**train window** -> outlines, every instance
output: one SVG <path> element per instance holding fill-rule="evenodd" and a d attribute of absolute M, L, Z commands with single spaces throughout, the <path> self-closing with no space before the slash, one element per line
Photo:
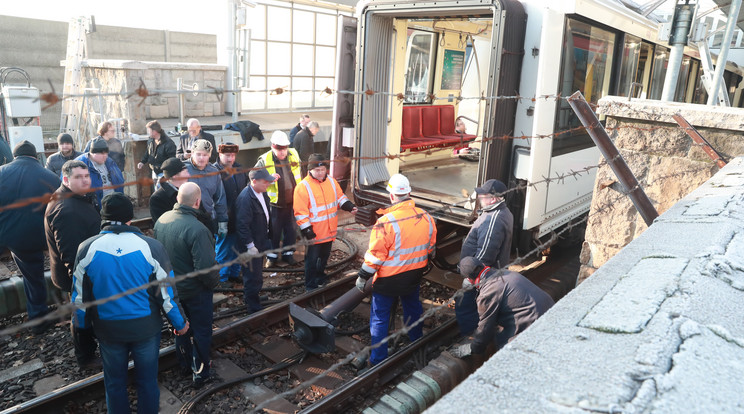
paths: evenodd
<path fill-rule="evenodd" d="M 694 103 L 695 95 L 696 91 L 695 90 L 700 74 L 701 69 L 699 61 L 695 59 L 691 59 L 690 69 L 688 77 L 688 82 L 686 86 L 686 93 L 684 101 L 690 103 Z"/>
<path fill-rule="evenodd" d="M 648 99 L 660 100 L 663 89 L 665 77 L 667 69 L 669 57 L 669 49 L 658 45 L 655 47 L 651 82 L 648 95 Z"/>
<path fill-rule="evenodd" d="M 702 68 L 698 71 L 698 75 L 696 81 L 694 94 L 692 99 L 692 103 L 701 104 L 706 104 L 707 102 L 708 95 L 707 91 L 704 86 L 702 81 L 702 77 L 704 73 L 703 69 Z"/>
<path fill-rule="evenodd" d="M 674 101 L 679 102 L 684 102 L 686 95 L 686 89 L 688 82 L 688 77 L 690 73 L 691 63 L 691 58 L 688 56 L 683 56 L 676 86 Z"/>
<path fill-rule="evenodd" d="M 609 93 L 610 79 L 612 69 L 615 38 L 613 33 L 573 19 L 568 19 L 564 36 L 564 41 L 560 90 L 561 96 L 569 96 L 579 90 L 589 102 L 596 103 L 602 97 Z M 553 156 L 586 148 L 593 146 L 593 142 L 586 132 L 580 131 L 574 131 L 554 137 L 552 150 Z M 561 100 L 556 117 L 556 132 L 578 128 L 581 123 L 566 100 Z"/>
<path fill-rule="evenodd" d="M 429 103 L 429 95 L 432 91 L 433 75 L 432 71 L 436 38 L 434 33 L 427 32 L 409 29 L 408 34 L 406 60 L 405 87 L 406 103 L 416 104 Z"/>
<path fill-rule="evenodd" d="M 729 98 L 729 102 L 731 106 L 736 106 L 734 100 L 736 89 L 738 85 L 741 81 L 741 76 L 737 75 L 730 71 L 726 70 L 723 76 Z"/>
<path fill-rule="evenodd" d="M 636 72 L 635 81 L 638 89 L 635 89 L 633 96 L 641 99 L 645 99 L 648 92 L 651 75 L 653 47 L 650 43 L 643 42 L 640 49 L 638 70 Z"/>
<path fill-rule="evenodd" d="M 631 92 L 631 87 L 636 78 L 641 50 L 641 45 L 642 43 L 640 38 L 626 34 L 625 36 L 621 58 L 620 70 L 617 94 L 619 96 L 629 96 Z"/>

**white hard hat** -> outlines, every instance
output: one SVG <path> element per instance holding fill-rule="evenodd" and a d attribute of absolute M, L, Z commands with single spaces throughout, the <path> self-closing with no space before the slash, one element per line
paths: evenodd
<path fill-rule="evenodd" d="M 390 179 L 387 186 L 387 191 L 392 194 L 399 195 L 409 194 L 411 191 L 409 180 L 404 176 L 400 174 L 394 174 Z"/>
<path fill-rule="evenodd" d="M 274 131 L 271 137 L 270 141 L 272 145 L 285 146 L 289 146 L 290 144 L 287 134 L 283 131 L 277 130 L 278 131 Z"/>

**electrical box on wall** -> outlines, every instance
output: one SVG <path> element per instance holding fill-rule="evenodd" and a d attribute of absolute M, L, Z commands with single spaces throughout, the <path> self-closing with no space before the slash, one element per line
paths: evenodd
<path fill-rule="evenodd" d="M 8 126 L 9 143 L 11 148 L 14 148 L 20 141 L 27 140 L 33 144 L 36 148 L 37 153 L 44 152 L 44 146 L 42 130 L 41 126 Z"/>
<path fill-rule="evenodd" d="M 41 114 L 41 109 L 38 89 L 34 87 L 18 86 L 2 86 L 2 93 L 7 116 L 12 118 L 31 117 L 39 117 Z"/>

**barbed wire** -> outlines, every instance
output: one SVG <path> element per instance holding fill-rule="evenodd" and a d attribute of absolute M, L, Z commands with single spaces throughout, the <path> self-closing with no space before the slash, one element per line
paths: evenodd
<path fill-rule="evenodd" d="M 271 253 L 280 253 L 302 246 L 333 240 L 343 232 L 337 232 L 324 239 L 303 240 L 291 245 L 264 251 L 257 255 L 250 255 L 246 253 L 240 253 L 236 259 L 213 266 L 205 270 L 200 270 L 177 276 L 173 279 L 169 278 L 165 281 L 155 280 L 149 283 L 109 297 L 97 299 L 93 305 L 84 305 L 83 309 L 112 301 L 152 286 L 159 286 L 164 283 L 175 286 L 176 282 L 190 278 L 197 277 L 236 263 L 246 264 L 253 258 L 263 257 Z M 382 228 L 388 223 L 422 219 L 427 215 L 436 216 L 451 212 L 452 207 L 456 204 L 470 201 L 470 197 L 461 197 L 457 203 L 442 203 L 441 207 L 433 209 L 427 212 L 399 219 L 392 219 L 385 223 L 376 223 L 369 228 L 353 227 L 345 231 L 355 232 L 370 231 L 376 228 Z M 40 318 L 36 318 L 23 324 L 0 331 L 0 336 L 17 332 L 23 329 L 41 324 L 47 321 L 57 320 L 81 308 L 74 304 L 69 304 L 58 307 L 55 311 Z M 545 183 L 563 181 L 569 176 L 577 176 L 589 171 L 588 169 L 598 168 L 601 164 L 555 178 L 547 178 L 533 185 Z M 510 192 L 519 191 L 532 185 L 528 183 L 511 189 L 501 195 L 505 195 Z M 34 197 L 34 203 L 47 196 L 42 197 Z M 211 175 L 221 174 L 217 171 L 206 174 Z M 152 178 L 143 179 L 152 182 Z M 66 197 L 72 196 L 67 193 Z M 102 187 L 109 188 L 114 186 Z"/>
<path fill-rule="evenodd" d="M 408 158 L 422 155 L 433 156 L 439 153 L 450 152 L 459 145 L 455 143 L 442 147 L 425 149 L 417 151 L 403 152 L 395 154 L 388 153 L 378 156 L 339 156 L 332 160 L 327 158 L 324 162 L 350 163 L 354 161 L 374 161 L 385 160 L 390 161 L 397 160 L 404 161 Z M 574 128 L 549 134 L 540 134 L 529 136 L 498 136 L 472 141 L 466 141 L 462 143 L 486 143 L 492 141 L 500 141 L 514 139 L 546 139 L 559 137 L 566 134 L 571 134 L 586 131 L 584 126 Z M 33 204 L 46 204 L 64 197 L 71 197 L 71 194 L 59 195 L 53 194 L 54 188 L 50 193 L 24 199 L 20 199 L 0 207 L 0 212 L 23 207 Z M 222 170 L 192 175 L 191 178 L 203 178 L 215 175 L 224 174 L 229 176 L 246 173 L 266 167 L 244 167 L 240 169 L 225 166 Z M 139 179 L 120 184 L 91 188 L 91 192 L 96 191 L 121 188 L 129 186 L 150 186 L 156 183 L 152 177 L 144 177 Z M 618 131 L 628 129 L 650 132 L 665 128 L 665 126 L 653 127 L 618 126 L 604 129 L 608 131 Z M 567 173 L 558 175 L 559 181 L 571 176 L 576 177 L 581 174 L 602 165 L 598 165 L 587 167 L 578 171 L 571 170 Z M 295 164 L 302 166 L 307 166 L 311 163 L 306 160 Z M 690 142 L 690 146 L 703 147 L 706 145 Z M 535 182 L 529 186 L 535 186 L 543 182 Z"/>
<path fill-rule="evenodd" d="M 386 225 L 380 222 L 369 227 L 351 226 L 341 229 L 325 238 L 309 240 L 301 240 L 293 244 L 261 252 L 257 255 L 252 255 L 246 252 L 240 254 L 233 260 L 204 269 L 198 270 L 161 281 L 157 280 L 108 297 L 98 299 L 94 302 L 86 303 L 82 305 L 68 304 L 59 306 L 57 310 L 41 318 L 37 318 L 16 326 L 0 330 L 0 336 L 13 334 L 23 329 L 35 326 L 48 321 L 57 320 L 72 313 L 77 309 L 85 309 L 112 301 L 152 286 L 174 285 L 180 281 L 207 274 L 238 263 L 245 265 L 252 259 L 266 256 L 272 253 L 280 254 L 286 251 L 293 250 L 298 247 L 331 241 L 338 237 L 343 237 L 345 232 L 355 232 L 368 231 Z M 691 173 L 716 168 L 715 164 L 711 161 L 704 165 L 656 177 L 655 181 L 663 180 L 682 176 Z M 446 213 L 451 211 L 451 205 L 442 205 L 442 207 L 431 210 L 427 213 L 413 215 L 408 217 L 390 221 L 402 222 L 408 220 L 419 220 L 427 214 L 434 216 Z M 597 207 L 597 213 L 588 214 L 582 222 L 608 209 L 612 209 L 616 201 L 640 187 L 641 183 L 636 187 L 629 190 L 618 190 L 619 196 L 601 207 Z M 571 176 L 583 174 L 584 169 L 565 176 L 545 179 L 538 183 L 547 183 L 555 181 L 562 181 Z M 504 193 L 516 191 L 532 186 L 534 184 L 528 183 L 508 190 Z M 532 252 L 516 259 L 508 265 L 517 264 L 534 253 Z M 556 237 L 562 234 L 565 230 L 551 237 L 550 241 L 554 241 Z M 608 162 L 603 162 L 590 168 L 598 168 Z M 469 198 L 462 198 L 463 203 L 471 199 Z M 571 225 L 569 229 L 576 226 Z"/>
<path fill-rule="evenodd" d="M 286 86 L 261 89 L 239 88 L 230 89 L 212 86 L 196 91 L 184 89 L 149 88 L 141 77 L 140 84 L 132 91 L 71 93 L 60 95 L 53 88 L 48 92 L 40 93 L 39 97 L 21 96 L 13 99 L 30 99 L 34 101 L 42 101 L 47 104 L 44 109 L 48 108 L 66 100 L 87 97 L 115 97 L 128 99 L 137 96 L 142 99 L 140 105 L 149 97 L 168 95 L 184 95 L 198 93 L 215 94 L 221 101 L 225 94 L 234 93 L 266 93 L 270 95 L 281 95 L 285 93 L 307 93 L 318 94 L 322 97 L 327 97 L 335 94 L 344 95 L 366 96 L 367 97 L 376 96 L 395 97 L 400 104 L 408 100 L 416 100 L 421 98 L 421 94 L 408 94 L 401 92 L 395 92 L 376 90 L 369 88 L 359 91 L 353 90 L 335 89 L 328 87 L 321 89 L 291 89 Z M 559 101 L 569 99 L 560 93 L 531 96 L 511 95 L 485 95 L 484 91 L 478 96 L 466 96 L 450 94 L 446 96 L 438 96 L 434 94 L 425 94 L 426 98 L 430 101 L 442 100 L 459 102 L 464 100 L 495 101 L 503 100 L 536 102 L 542 100 L 546 101 L 550 100 Z"/>
<path fill-rule="evenodd" d="M 356 352 L 351 353 L 312 378 L 305 381 L 288 390 L 278 394 L 256 406 L 253 412 L 257 412 L 278 399 L 295 394 L 306 388 L 315 384 L 338 369 L 359 357 L 368 355 L 371 350 L 400 337 L 407 334 L 413 327 L 423 323 L 427 319 L 448 308 L 451 303 L 462 297 L 465 292 L 475 287 L 464 287 L 455 291 L 451 297 L 440 305 L 433 306 L 423 313 L 419 319 L 391 333 L 378 343 L 369 345 Z M 558 241 L 562 235 L 585 223 L 588 223 L 589 219 L 606 212 L 614 209 L 617 202 L 625 198 L 640 186 L 640 184 L 634 188 L 626 190 L 619 190 L 617 195 L 599 207 L 594 207 L 595 211 L 578 220 L 570 222 L 560 231 L 551 233 L 550 238 L 523 255 L 517 257 L 508 264 L 498 269 L 499 273 L 507 271 L 510 266 L 518 265 Z M 694 168 L 669 174 L 665 176 L 657 177 L 657 180 L 667 179 L 710 168 L 712 166 Z"/>

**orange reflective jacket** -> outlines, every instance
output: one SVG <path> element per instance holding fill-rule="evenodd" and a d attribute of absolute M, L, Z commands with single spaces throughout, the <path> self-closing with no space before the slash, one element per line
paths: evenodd
<path fill-rule="evenodd" d="M 414 201 L 409 199 L 396 204 L 386 210 L 377 211 L 383 213 L 373 228 L 370 237 L 369 248 L 365 255 L 362 269 L 371 274 L 377 273 L 375 278 L 392 276 L 408 271 L 421 268 L 427 266 L 428 254 L 434 251 L 436 240 L 436 230 L 434 219 L 422 209 L 416 207 Z"/>
<path fill-rule="evenodd" d="M 294 192 L 293 205 L 295 219 L 301 230 L 312 226 L 313 231 L 316 235 L 315 244 L 332 241 L 336 238 L 338 220 L 337 213 L 340 207 L 349 200 L 344 194 L 336 180 L 329 176 L 322 182 L 308 174 L 296 187 Z"/>

